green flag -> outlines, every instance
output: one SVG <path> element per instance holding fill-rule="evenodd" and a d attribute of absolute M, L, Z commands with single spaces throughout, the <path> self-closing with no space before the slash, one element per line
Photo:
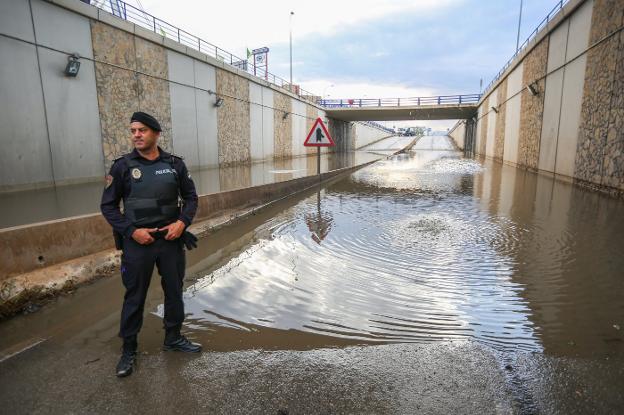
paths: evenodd
<path fill-rule="evenodd" d="M 250 50 L 248 48 L 246 49 L 247 55 L 247 59 L 248 59 L 250 58 L 252 54 Z"/>

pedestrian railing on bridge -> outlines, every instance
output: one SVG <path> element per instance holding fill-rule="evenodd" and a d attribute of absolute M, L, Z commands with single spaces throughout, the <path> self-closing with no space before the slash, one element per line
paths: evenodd
<path fill-rule="evenodd" d="M 441 105 L 458 104 L 456 105 L 471 104 L 477 104 L 481 96 L 480 94 L 467 94 L 465 95 L 449 95 L 422 97 L 396 98 L 369 98 L 347 99 L 322 99 L 318 101 L 318 104 L 326 108 L 339 108 L 362 107 L 396 107 Z"/>
<path fill-rule="evenodd" d="M 389 128 L 385 126 L 384 125 L 374 121 L 359 121 L 359 122 L 389 133 L 391 134 L 395 133 L 394 129 Z"/>
<path fill-rule="evenodd" d="M 286 80 L 267 71 L 265 67 L 254 66 L 253 59 L 243 58 L 237 56 L 180 28 L 169 23 L 121 0 L 112 0 L 108 1 L 100 0 L 98 1 L 91 1 L 91 5 L 103 10 L 119 18 L 135 24 L 160 35 L 203 53 L 238 69 L 259 77 L 277 86 L 285 89 L 308 101 L 314 102 L 318 97 L 308 91 L 304 90 L 297 85 L 292 85 Z"/>
<path fill-rule="evenodd" d="M 486 87 L 483 92 L 484 93 L 488 92 L 492 88 L 514 61 L 534 39 L 536 39 L 539 32 L 553 20 L 554 16 L 558 14 L 568 2 L 570 0 L 559 0 L 553 8 L 531 33 L 522 44 L 517 47 L 516 51 L 510 59 L 505 64 Z"/>

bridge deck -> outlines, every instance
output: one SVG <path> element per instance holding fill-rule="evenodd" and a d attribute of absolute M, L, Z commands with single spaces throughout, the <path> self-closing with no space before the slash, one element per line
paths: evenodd
<path fill-rule="evenodd" d="M 382 121 L 416 120 L 466 119 L 473 116 L 477 110 L 477 103 L 472 103 L 468 104 L 452 104 L 403 106 L 355 107 L 325 108 L 327 116 L 336 119 L 346 121 L 365 121 L 369 120 Z"/>

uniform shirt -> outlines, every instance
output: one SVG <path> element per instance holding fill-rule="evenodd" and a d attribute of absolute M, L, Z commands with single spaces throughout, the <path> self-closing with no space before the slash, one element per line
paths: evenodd
<path fill-rule="evenodd" d="M 120 211 L 120 201 L 130 195 L 131 183 L 129 168 L 126 159 L 122 157 L 114 162 L 107 177 L 107 184 L 102 196 L 100 209 L 103 215 L 115 231 L 129 238 L 137 228 Z M 177 173 L 180 190 L 180 195 L 184 202 L 180 212 L 179 219 L 188 227 L 191 223 L 196 213 L 198 202 L 198 198 L 194 183 L 183 160 L 177 156 L 173 156 L 173 167 Z M 135 148 L 129 155 L 130 158 L 136 159 L 141 165 L 149 165 L 171 155 L 158 147 L 160 156 L 154 160 L 148 160 L 142 157 Z M 153 227 L 160 227 L 168 224 L 153 224 Z"/>

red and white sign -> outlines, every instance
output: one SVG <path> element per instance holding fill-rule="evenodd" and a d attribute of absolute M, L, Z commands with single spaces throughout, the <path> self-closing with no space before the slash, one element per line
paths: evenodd
<path fill-rule="evenodd" d="M 325 147 L 336 146 L 330 135 L 325 125 L 319 116 L 315 122 L 310 131 L 304 143 L 304 146 L 319 147 Z"/>

